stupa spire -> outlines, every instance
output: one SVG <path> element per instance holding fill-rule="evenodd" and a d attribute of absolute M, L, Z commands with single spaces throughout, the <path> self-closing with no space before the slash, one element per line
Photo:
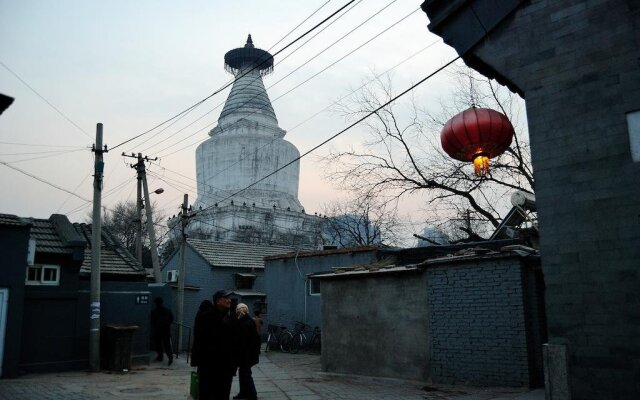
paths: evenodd
<path fill-rule="evenodd" d="M 237 125 L 238 121 L 243 120 L 263 126 L 265 134 L 270 134 L 283 137 L 284 133 L 278 126 L 278 122 L 275 113 L 263 82 L 262 77 L 273 71 L 273 56 L 266 51 L 254 46 L 251 34 L 249 34 L 245 46 L 228 51 L 225 55 L 225 69 L 236 77 L 231 90 L 218 120 L 218 126 L 212 130 L 210 134 L 214 135 L 218 133 L 228 132 L 231 126 Z"/>

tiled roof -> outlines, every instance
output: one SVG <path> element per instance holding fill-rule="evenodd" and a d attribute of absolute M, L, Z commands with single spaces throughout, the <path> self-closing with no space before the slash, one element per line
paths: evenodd
<path fill-rule="evenodd" d="M 235 290 L 230 293 L 233 295 L 237 295 L 243 297 L 266 297 L 266 295 L 264 292 L 260 292 L 251 290 L 243 290 L 239 289 L 241 290 Z"/>
<path fill-rule="evenodd" d="M 264 257 L 279 254 L 291 252 L 293 250 L 291 247 L 259 245 L 248 243 L 207 241 L 196 239 L 187 239 L 187 243 L 207 261 L 211 266 L 223 267 L 264 268 Z"/>
<path fill-rule="evenodd" d="M 413 265 L 400 266 L 392 264 L 390 265 L 378 267 L 368 266 L 360 266 L 353 268 L 338 269 L 333 272 L 321 272 L 313 274 L 309 274 L 309 277 L 316 279 L 331 279 L 373 275 L 388 274 L 414 273 L 420 271 L 420 267 Z"/>
<path fill-rule="evenodd" d="M 432 265 L 451 265 L 462 262 L 475 261 L 490 259 L 517 257 L 522 258 L 531 256 L 535 257 L 539 255 L 539 251 L 530 247 L 521 245 L 509 245 L 503 247 L 498 250 L 493 250 L 489 248 L 477 247 L 464 248 L 453 253 L 424 260 L 418 264 L 397 265 L 392 258 L 384 259 L 372 264 L 364 265 L 355 265 L 344 267 L 334 268 L 332 272 L 319 272 L 306 275 L 314 279 L 334 279 L 363 276 L 386 274 L 390 274 L 413 273 L 422 271 Z"/>
<path fill-rule="evenodd" d="M 272 260 L 294 258 L 299 258 L 321 256 L 326 256 L 339 254 L 343 254 L 365 252 L 376 251 L 382 248 L 380 245 L 366 245 L 368 246 L 363 246 L 339 248 L 334 249 L 320 250 L 311 250 L 296 252 L 295 251 L 266 257 L 266 260 Z"/>
<path fill-rule="evenodd" d="M 65 244 L 58 234 L 52 221 L 48 219 L 33 219 L 33 225 L 31 229 L 30 237 L 36 240 L 36 253 L 44 253 L 67 254 L 72 252 L 71 248 Z"/>
<path fill-rule="evenodd" d="M 9 226 L 27 226 L 31 224 L 31 223 L 32 222 L 27 219 L 22 218 L 15 215 L 7 214 L 1 214 L 0 212 L 0 225 Z"/>
<path fill-rule="evenodd" d="M 142 266 L 123 246 L 120 242 L 115 239 L 109 231 L 103 228 L 101 246 L 101 274 L 119 275 L 123 276 L 136 277 L 136 276 L 142 280 L 146 277 L 147 273 Z M 90 224 L 79 223 L 75 223 L 74 227 L 79 234 L 83 236 L 89 245 L 87 247 L 84 252 L 84 260 L 79 273 L 87 275 L 91 272 L 91 250 L 92 228 Z"/>

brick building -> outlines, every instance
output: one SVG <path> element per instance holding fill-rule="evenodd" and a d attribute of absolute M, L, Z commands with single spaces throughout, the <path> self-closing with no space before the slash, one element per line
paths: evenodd
<path fill-rule="evenodd" d="M 389 262 L 349 268 L 339 268 L 329 273 L 313 274 L 311 279 L 321 281 L 322 321 L 322 366 L 324 371 L 352 374 L 420 380 L 443 384 L 462 384 L 484 386 L 536 387 L 542 385 L 542 344 L 545 340 L 543 282 L 537 252 L 529 247 L 514 245 L 495 251 L 487 247 L 479 249 L 485 243 L 476 243 L 461 251 L 459 246 L 434 246 L 434 257 L 417 264 L 399 265 L 400 257 L 387 258 Z M 403 253 L 410 254 L 415 249 L 404 249 Z M 436 253 L 450 255 L 442 257 Z"/>
<path fill-rule="evenodd" d="M 53 214 L 48 219 L 26 218 L 0 214 L 0 250 L 4 260 L 0 277 L 0 287 L 6 291 L 10 305 L 6 327 L 5 353 L 2 362 L 2 377 L 13 378 L 24 372 L 47 372 L 88 368 L 89 362 L 89 294 L 92 244 L 91 225 L 70 223 L 65 215 Z M 150 309 L 146 271 L 135 259 L 107 230 L 103 230 L 101 241 L 101 324 L 130 325 L 139 326 L 133 337 L 132 359 L 137 363 L 149 363 L 149 336 L 148 321 Z"/>
<path fill-rule="evenodd" d="M 637 121 L 640 108 L 640 2 L 633 0 L 513 0 L 495 1 L 473 0 L 427 0 L 421 6 L 430 19 L 429 28 L 457 50 L 467 64 L 486 76 L 494 78 L 525 98 L 535 176 L 543 271 L 545 276 L 549 343 L 547 347 L 546 379 L 547 399 L 640 399 L 640 212 L 640 129 Z"/>

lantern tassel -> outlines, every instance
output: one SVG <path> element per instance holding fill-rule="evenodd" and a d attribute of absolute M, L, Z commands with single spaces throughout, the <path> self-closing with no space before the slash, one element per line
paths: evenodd
<path fill-rule="evenodd" d="M 490 169 L 489 162 L 489 157 L 484 153 L 480 153 L 474 156 L 473 160 L 475 175 L 479 177 L 483 177 L 487 175 Z"/>

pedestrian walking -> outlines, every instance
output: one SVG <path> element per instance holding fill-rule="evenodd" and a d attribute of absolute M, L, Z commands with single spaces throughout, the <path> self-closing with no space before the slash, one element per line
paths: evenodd
<path fill-rule="evenodd" d="M 168 365 L 171 365 L 173 361 L 173 354 L 171 346 L 171 342 L 170 329 L 174 319 L 172 312 L 163 305 L 163 299 L 160 297 L 156 297 L 154 301 L 156 307 L 151 311 L 151 325 L 153 332 L 154 343 L 157 354 L 156 361 L 163 361 L 163 353 L 166 353 L 168 360 Z"/>
<path fill-rule="evenodd" d="M 212 308 L 202 311 L 197 318 L 194 328 L 194 346 L 192 355 L 198 368 L 199 400 L 228 400 L 230 395 L 232 380 L 236 369 L 232 347 L 234 331 L 231 322 L 229 312 L 231 301 L 229 297 L 231 292 L 220 290 L 213 295 Z"/>
<path fill-rule="evenodd" d="M 257 400 L 257 395 L 255 385 L 252 376 L 251 368 L 259 362 L 260 344 L 260 340 L 254 320 L 249 315 L 249 311 L 247 305 L 243 303 L 239 303 L 236 308 L 236 330 L 234 350 L 235 358 L 238 365 L 239 389 L 239 393 L 232 399 L 240 399 Z"/>

